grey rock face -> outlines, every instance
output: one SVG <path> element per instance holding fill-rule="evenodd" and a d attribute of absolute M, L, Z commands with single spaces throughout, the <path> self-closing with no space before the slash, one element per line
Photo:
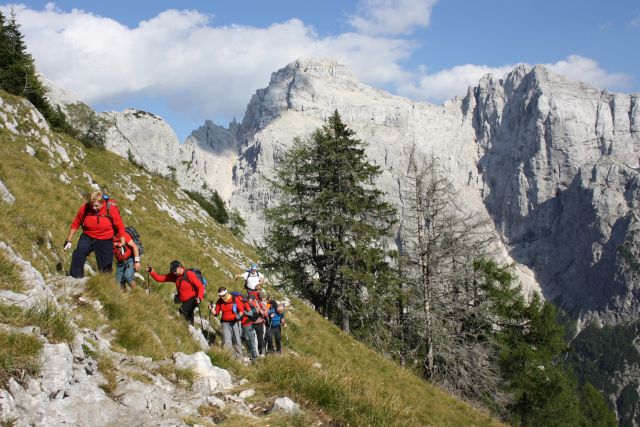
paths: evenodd
<path fill-rule="evenodd" d="M 22 277 L 26 290 L 22 293 L 18 293 L 7 290 L 0 290 L 0 302 L 4 304 L 13 305 L 17 305 L 23 308 L 28 308 L 44 304 L 52 304 L 57 306 L 57 302 L 50 288 L 47 286 L 41 273 L 34 268 L 29 262 L 16 255 L 12 248 L 3 242 L 0 242 L 0 251 L 4 252 L 12 263 L 17 266 L 22 273 Z"/>
<path fill-rule="evenodd" d="M 121 113 L 115 112 L 108 112 L 100 114 L 100 118 L 108 124 L 105 136 L 105 148 L 121 156 L 144 164 L 149 170 L 166 176 L 170 175 L 179 162 L 178 158 L 179 144 L 176 134 L 164 120 L 154 114 L 138 110 L 128 109 Z"/>
<path fill-rule="evenodd" d="M 40 356 L 41 370 L 40 379 L 42 391 L 51 398 L 60 392 L 65 392 L 71 381 L 73 374 L 73 357 L 69 346 L 65 343 L 44 345 Z"/>
<path fill-rule="evenodd" d="M 638 269 L 633 259 L 638 253 L 638 229 L 640 170 L 640 135 L 637 131 L 640 121 L 637 95 L 610 94 L 551 74 L 542 66 L 531 69 L 519 66 L 503 81 L 490 76 L 484 78 L 465 102 L 475 105 L 473 122 L 477 140 L 483 152 L 479 165 L 485 185 L 485 203 L 499 231 L 512 248 L 512 257 L 534 270 L 546 296 L 573 313 L 589 317 L 597 314 L 607 323 L 638 318 Z"/>

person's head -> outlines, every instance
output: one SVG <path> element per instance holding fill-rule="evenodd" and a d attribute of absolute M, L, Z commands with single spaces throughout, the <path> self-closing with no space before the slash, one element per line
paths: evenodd
<path fill-rule="evenodd" d="M 98 190 L 97 190 L 90 193 L 86 195 L 87 202 L 94 211 L 97 211 L 101 209 L 103 200 L 103 195 L 102 191 Z"/>
<path fill-rule="evenodd" d="M 249 273 L 253 275 L 256 274 L 258 269 L 257 264 L 253 263 L 250 267 Z"/>
<path fill-rule="evenodd" d="M 278 314 L 280 314 L 284 313 L 285 309 L 284 305 L 282 304 L 278 304 L 276 310 Z"/>
<path fill-rule="evenodd" d="M 218 290 L 218 296 L 224 300 L 224 301 L 228 301 L 231 297 L 231 295 L 227 290 L 225 287 L 219 287 Z"/>
<path fill-rule="evenodd" d="M 175 260 L 170 263 L 170 272 L 175 274 L 178 275 L 182 275 L 184 272 L 184 268 L 180 261 L 176 260 Z"/>

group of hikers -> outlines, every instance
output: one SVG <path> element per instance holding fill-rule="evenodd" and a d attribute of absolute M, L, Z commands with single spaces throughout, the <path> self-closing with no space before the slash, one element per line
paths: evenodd
<path fill-rule="evenodd" d="M 72 256 L 70 275 L 75 278 L 84 278 L 84 268 L 87 257 L 94 251 L 99 272 L 108 273 L 113 272 L 113 257 L 117 260 L 115 278 L 125 292 L 128 286 L 134 289 L 136 276 L 145 279 L 138 273 L 141 267 L 140 260 L 144 248 L 134 227 L 125 227 L 116 202 L 99 189 L 87 195 L 86 202 L 81 205 L 72 223 L 63 247 L 64 252 L 71 248 L 73 237 L 78 229 L 82 227 L 82 232 Z M 285 307 L 269 297 L 264 288 L 267 280 L 254 263 L 247 270 L 234 276 L 235 280 L 242 279 L 247 293 L 233 292 L 224 287 L 218 287 L 218 301 L 209 303 L 208 309 L 215 317 L 220 316 L 223 347 L 235 350 L 235 357 L 243 360 L 242 336 L 246 342 L 252 362 L 270 352 L 280 353 L 282 348 L 281 328 L 285 326 Z M 168 274 L 159 274 L 149 264 L 146 269 L 156 282 L 173 282 L 176 286 L 175 302 L 180 304 L 179 313 L 193 326 L 195 309 L 204 301 L 206 282 L 199 269 L 185 268 L 179 260 L 170 262 Z"/>

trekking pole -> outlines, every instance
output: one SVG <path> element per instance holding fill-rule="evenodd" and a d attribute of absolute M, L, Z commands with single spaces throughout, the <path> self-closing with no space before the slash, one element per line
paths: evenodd
<path fill-rule="evenodd" d="M 204 326 L 203 321 L 203 316 L 201 310 L 201 302 L 198 306 L 200 320 L 202 333 L 205 338 L 206 338 Z"/>

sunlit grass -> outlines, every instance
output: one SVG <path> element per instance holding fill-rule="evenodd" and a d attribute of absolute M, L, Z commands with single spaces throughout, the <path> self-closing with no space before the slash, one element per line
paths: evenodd
<path fill-rule="evenodd" d="M 27 376 L 33 376 L 37 374 L 40 368 L 38 357 L 37 357 L 42 345 L 34 336 L 23 334 L 10 334 L 0 331 L 0 387 L 4 387 L 11 376 L 19 380 L 19 381 Z"/>
<path fill-rule="evenodd" d="M 21 276 L 20 270 L 15 263 L 11 262 L 8 256 L 4 251 L 0 251 L 0 289 L 9 290 L 15 292 L 23 292 L 25 288 L 24 282 Z"/>
<path fill-rule="evenodd" d="M 52 303 L 43 303 L 28 309 L 24 309 L 14 306 L 0 305 L 0 323 L 3 323 L 18 327 L 31 326 L 36 326 L 40 329 L 42 334 L 48 338 L 50 342 L 55 343 L 72 341 L 75 335 L 74 329 L 69 321 L 66 313 Z"/>
<path fill-rule="evenodd" d="M 87 284 L 86 293 L 101 302 L 109 325 L 116 330 L 115 344 L 129 352 L 157 359 L 162 359 L 168 357 L 175 352 L 193 353 L 200 350 L 189 334 L 186 322 L 177 316 L 177 307 L 166 304 L 166 298 L 156 292 L 148 295 L 141 288 L 129 293 L 123 293 L 115 283 L 113 277 L 106 275 L 98 275 L 91 278 Z"/>

